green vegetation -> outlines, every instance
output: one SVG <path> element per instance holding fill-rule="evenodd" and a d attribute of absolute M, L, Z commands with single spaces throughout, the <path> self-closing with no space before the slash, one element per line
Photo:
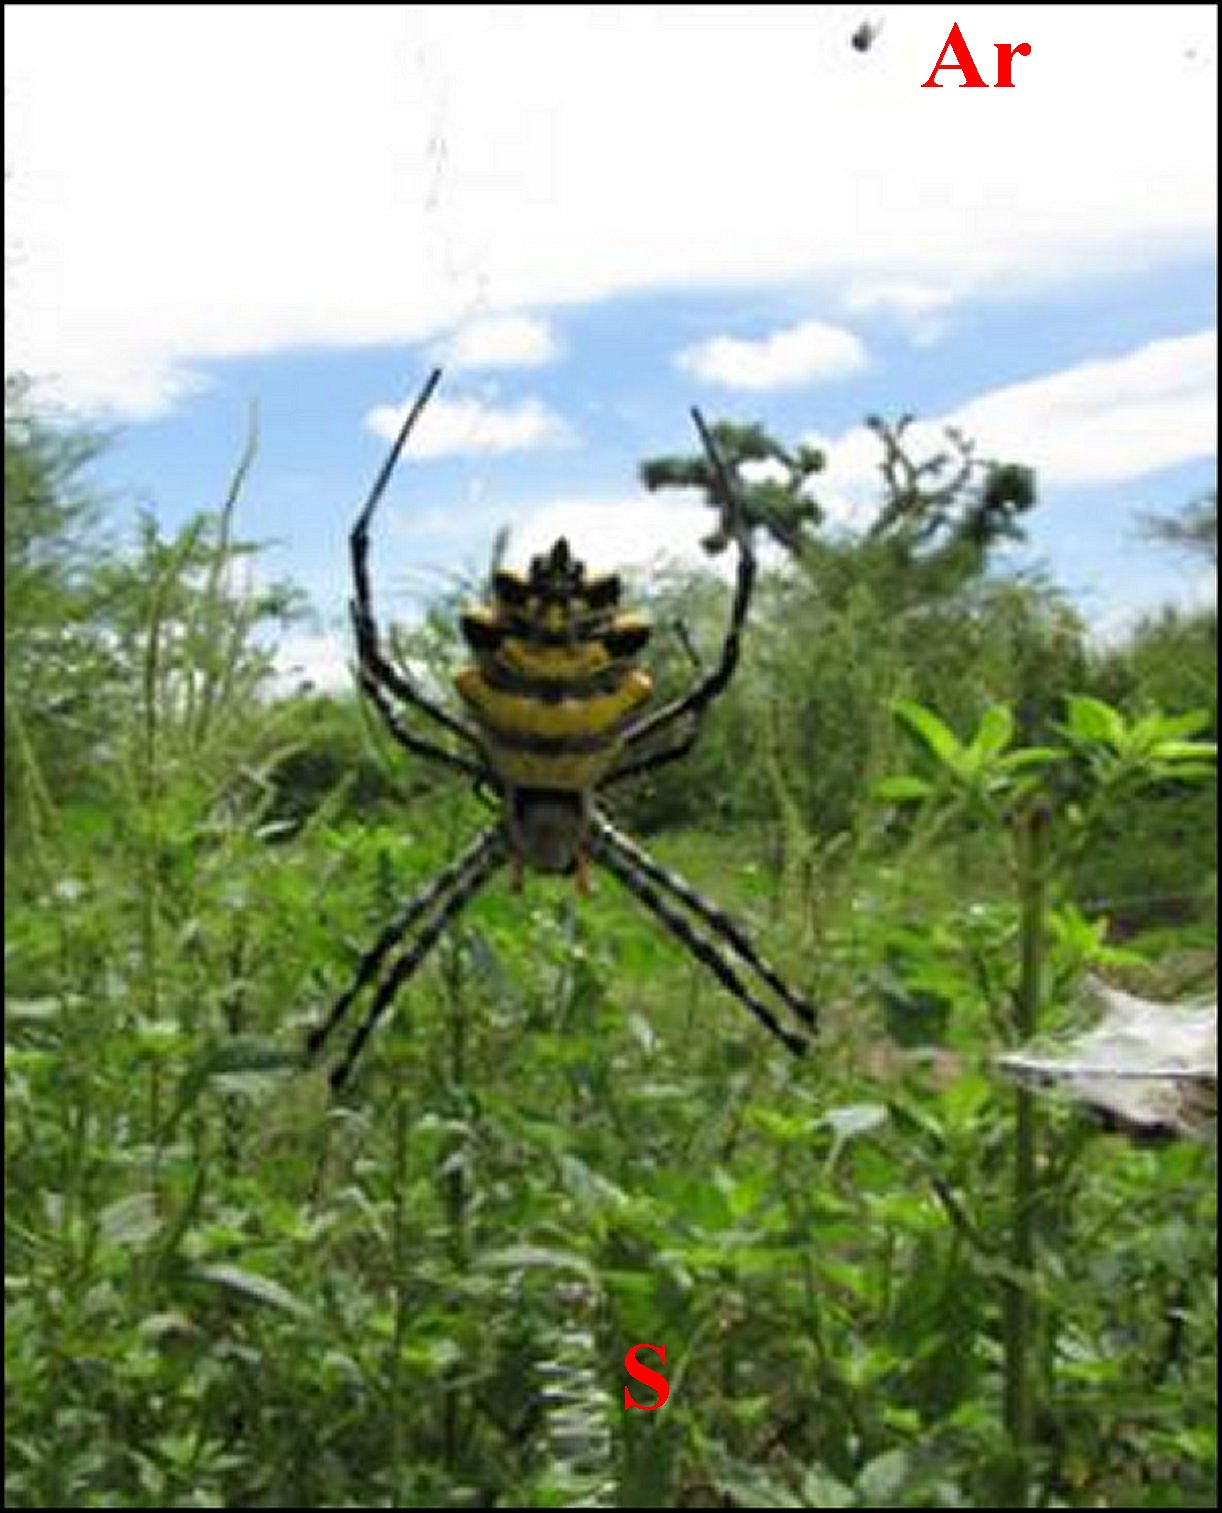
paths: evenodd
<path fill-rule="evenodd" d="M 887 464 L 878 526 L 854 539 L 830 533 L 816 505 L 819 463 L 746 426 L 718 428 L 729 455 L 781 464 L 753 496 L 757 522 L 785 554 L 763 585 L 739 677 L 693 757 L 615 803 L 658 855 L 749 921 L 774 959 L 825 1011 L 819 1052 L 794 1063 L 605 876 L 590 901 L 539 879 L 493 885 L 399 1004 L 341 1104 L 300 1063 L 300 1044 L 391 910 L 471 835 L 484 813 L 473 796 L 389 751 L 354 699 L 276 693 L 268 647 L 297 608 L 290 588 L 247 589 L 234 512 L 249 454 L 221 508 L 168 538 L 149 519 L 127 553 L 100 537 L 86 472 L 97 442 L 38 413 L 14 384 L 6 404 L 7 1505 L 20 1507 L 803 1506 L 1215 1506 L 1216 1265 L 1214 1152 L 1204 1141 L 1138 1145 L 996 1079 L 990 1057 L 1032 1030 L 1078 1023 L 1084 972 L 1175 998 L 1213 976 L 1215 615 L 1166 612 L 1100 651 L 1054 586 L 997 573 L 994 549 L 1036 504 L 1026 469 L 978 464 L 960 437 L 937 467 L 907 458 L 903 426 L 876 425 Z M 685 639 L 710 657 L 726 610 L 721 585 L 696 574 L 650 586 L 663 687 L 691 676 Z M 624 1353 L 640 1340 L 666 1344 L 670 1401 L 656 1414 L 623 1411 Z M 405 648 L 445 668 L 457 651 L 441 613 Z M 646 465 L 651 487 L 701 481 L 682 458 Z M 1208 541 L 1206 502 L 1164 537 Z"/>

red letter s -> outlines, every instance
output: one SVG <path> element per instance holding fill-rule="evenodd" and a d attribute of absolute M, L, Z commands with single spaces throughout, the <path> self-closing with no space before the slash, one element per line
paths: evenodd
<path fill-rule="evenodd" d="M 635 1408 L 644 1411 L 654 1411 L 662 1406 L 669 1398 L 669 1385 L 664 1375 L 638 1362 L 637 1353 L 640 1349 L 649 1349 L 657 1353 L 664 1365 L 666 1358 L 666 1346 L 641 1343 L 632 1347 L 625 1356 L 625 1367 L 630 1376 L 651 1388 L 658 1394 L 656 1403 L 643 1405 L 633 1399 L 628 1388 L 624 1388 L 624 1409 Z"/>

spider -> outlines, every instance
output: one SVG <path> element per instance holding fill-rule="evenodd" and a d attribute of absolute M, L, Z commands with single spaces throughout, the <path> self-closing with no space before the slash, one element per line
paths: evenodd
<path fill-rule="evenodd" d="M 869 50 L 881 33 L 883 23 L 879 21 L 866 21 L 861 23 L 852 35 L 851 42 L 854 49 L 863 53 Z"/>
<path fill-rule="evenodd" d="M 524 868 L 572 878 L 585 894 L 591 861 L 611 872 L 790 1052 L 803 1053 L 808 1037 L 783 1026 L 741 974 L 751 972 L 806 1029 L 815 1029 L 815 1012 L 758 953 L 744 929 L 684 880 L 668 871 L 613 825 L 595 798 L 605 788 L 681 759 L 692 750 L 709 709 L 733 678 L 757 571 L 748 523 L 736 486 L 698 409 L 691 412 L 716 480 L 723 525 L 739 551 L 730 621 L 718 663 L 684 695 L 646 715 L 653 684 L 635 659 L 652 634 L 646 619 L 619 612 L 620 582 L 614 574 L 589 574 L 562 537 L 523 574 L 501 569 L 493 574 L 492 602 L 464 613 L 460 626 L 474 659 L 454 680 L 468 716 L 465 720 L 426 694 L 408 672 L 388 659 L 374 614 L 368 559 L 370 524 L 406 444 L 440 379 L 440 369 L 432 372 L 409 411 L 350 533 L 354 595 L 351 605 L 361 686 L 398 744 L 414 756 L 440 764 L 492 794 L 499 816 L 457 859 L 404 904 L 361 959 L 350 985 L 307 1039 L 309 1055 L 318 1055 L 366 988 L 374 995 L 329 1078 L 336 1091 L 346 1083 L 371 1033 L 451 923 L 499 868 L 508 863 L 517 892 Z M 452 749 L 409 727 L 403 715 L 410 708 L 461 744 Z"/>

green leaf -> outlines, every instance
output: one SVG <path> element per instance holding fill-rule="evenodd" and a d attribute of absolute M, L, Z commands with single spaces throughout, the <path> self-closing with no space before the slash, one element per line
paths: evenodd
<path fill-rule="evenodd" d="M 1068 707 L 1068 732 L 1077 739 L 1107 745 L 1118 750 L 1125 742 L 1126 726 L 1120 713 L 1102 701 L 1086 696 L 1069 696 L 1067 701 Z"/>
<path fill-rule="evenodd" d="M 1211 780 L 1216 777 L 1216 765 L 1202 763 L 1176 762 L 1167 766 L 1159 776 L 1167 780 L 1184 781 L 1195 779 Z"/>
<path fill-rule="evenodd" d="M 118 1245 L 140 1245 L 157 1233 L 161 1226 L 155 1193 L 145 1191 L 129 1195 L 106 1206 L 98 1216 L 99 1231 L 103 1239 Z"/>
<path fill-rule="evenodd" d="M 933 785 L 926 780 L 909 774 L 899 774 L 882 780 L 874 786 L 874 798 L 884 802 L 901 803 L 922 801 L 934 792 Z"/>
<path fill-rule="evenodd" d="M 858 1478 L 857 1487 L 861 1506 L 873 1508 L 903 1507 L 904 1501 L 900 1496 L 909 1472 L 909 1459 L 906 1450 L 895 1449 L 881 1454 L 868 1463 Z"/>
<path fill-rule="evenodd" d="M 985 712 L 971 744 L 973 755 L 986 758 L 999 756 L 1011 742 L 1015 728 L 1014 716 L 1007 705 L 992 705 Z"/>
<path fill-rule="evenodd" d="M 1139 723 L 1144 726 L 1148 724 L 1155 730 L 1160 738 L 1168 740 L 1190 737 L 1210 727 L 1214 717 L 1208 709 L 1196 709 L 1177 716 L 1151 716 Z"/>
<path fill-rule="evenodd" d="M 1065 753 L 1054 748 L 1046 747 L 1025 747 L 1001 756 L 998 765 L 1007 770 L 1021 770 L 1025 768 L 1046 765 L 1065 760 Z"/>
<path fill-rule="evenodd" d="M 831 1508 L 846 1508 L 854 1506 L 857 1500 L 853 1490 L 820 1467 L 813 1467 L 807 1471 L 802 1484 L 804 1506 L 814 1509 Z"/>
<path fill-rule="evenodd" d="M 548 1247 L 521 1244 L 507 1247 L 486 1253 L 480 1257 L 479 1264 L 484 1269 L 527 1269 L 540 1268 L 576 1271 L 589 1275 L 591 1268 L 589 1260 L 579 1253 Z"/>
<path fill-rule="evenodd" d="M 8 1020 L 38 1022 L 48 1021 L 58 1017 L 63 1007 L 62 998 L 49 996 L 33 999 L 5 999 L 5 1015 Z"/>
<path fill-rule="evenodd" d="M 199 1280 L 209 1281 L 257 1302 L 262 1303 L 301 1318 L 311 1317 L 311 1310 L 283 1285 L 271 1278 L 228 1264 L 212 1264 L 195 1268 L 192 1274 Z"/>
<path fill-rule="evenodd" d="M 893 705 L 894 712 L 940 761 L 951 767 L 958 767 L 962 757 L 962 745 L 951 729 L 936 715 L 924 706 L 909 700 L 897 700 Z"/>
<path fill-rule="evenodd" d="M 748 1466 L 724 1470 L 715 1474 L 720 1490 L 732 1497 L 738 1506 L 760 1508 L 801 1508 L 808 1505 L 805 1499 L 800 1498 L 786 1487 L 757 1470 Z M 816 1503 L 810 1504 L 816 1507 L 834 1505 Z M 850 1506 L 851 1502 L 840 1505 Z"/>
<path fill-rule="evenodd" d="M 1204 763 L 1210 760 L 1216 761 L 1217 753 L 1216 743 L 1208 742 L 1173 740 L 1165 740 L 1157 746 L 1156 753 L 1160 760 L 1176 762 L 1183 761 L 1195 761 Z"/>
<path fill-rule="evenodd" d="M 301 1063 L 299 1055 L 254 1037 L 241 1036 L 203 1051 L 187 1069 L 179 1085 L 178 1093 L 162 1134 L 163 1141 L 170 1139 L 183 1115 L 194 1105 L 212 1082 L 219 1078 L 241 1074 L 266 1073 L 299 1069 Z"/>
<path fill-rule="evenodd" d="M 856 1137 L 873 1132 L 888 1122 L 888 1111 L 885 1105 L 878 1104 L 857 1104 L 832 1109 L 824 1117 L 823 1122 L 832 1129 L 838 1145 Z"/>

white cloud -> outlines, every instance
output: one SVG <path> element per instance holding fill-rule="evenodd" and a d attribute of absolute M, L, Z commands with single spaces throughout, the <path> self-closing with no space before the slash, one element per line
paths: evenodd
<path fill-rule="evenodd" d="M 413 456 L 423 458 L 482 453 L 504 453 L 564 444 L 571 436 L 561 417 L 534 397 L 498 408 L 471 397 L 453 399 L 435 398 L 424 411 L 411 438 Z M 389 441 L 396 437 L 408 410 L 406 406 L 385 405 L 374 408 L 366 418 L 366 428 Z"/>
<path fill-rule="evenodd" d="M 351 648 L 339 634 L 293 632 L 287 635 L 276 647 L 275 662 L 278 684 L 285 693 L 294 691 L 307 681 L 320 691 L 334 692 L 351 691 L 355 684 L 352 668 Z"/>
<path fill-rule="evenodd" d="M 517 313 L 481 318 L 466 325 L 440 345 L 439 357 L 444 367 L 458 369 L 498 369 L 542 366 L 554 360 L 559 350 L 555 337 L 545 321 Z"/>
<path fill-rule="evenodd" d="M 805 443 L 819 447 L 825 452 L 826 466 L 812 481 L 810 491 L 833 524 L 857 530 L 867 526 L 877 512 L 881 488 L 879 465 L 882 456 L 877 437 L 864 426 L 858 425 L 836 438 L 812 432 L 802 438 Z"/>
<path fill-rule="evenodd" d="M 959 408 L 952 420 L 979 441 L 981 454 L 1022 460 L 1037 468 L 1044 481 L 1066 484 L 1101 483 L 1134 477 L 1212 454 L 1217 446 L 1217 334 L 1213 331 L 1151 342 L 1122 357 L 1086 362 L 1042 378 L 994 390 Z"/>
<path fill-rule="evenodd" d="M 851 286 L 845 298 L 845 309 L 856 312 L 881 310 L 901 316 L 915 317 L 935 312 L 946 307 L 953 300 L 948 290 L 915 283 L 870 283 Z"/>
<path fill-rule="evenodd" d="M 779 286 L 835 290 L 851 283 L 915 284 L 989 298 L 1117 268 L 1147 267 L 1212 245 L 1216 215 L 1216 10 L 1204 6 L 1112 7 L 1103 26 L 1097 7 L 966 8 L 954 14 L 982 68 L 991 73 L 995 38 L 1030 40 L 1011 90 L 920 89 L 946 38 L 944 8 L 894 7 L 878 45 L 861 55 L 848 46 L 857 13 L 841 6 L 543 7 L 320 5 L 296 9 L 287 51 L 282 6 L 25 5 L 5 7 L 10 275 L 8 361 L 57 377 L 58 392 L 83 404 L 145 413 L 170 402 L 206 361 L 306 346 L 432 342 L 472 318 L 644 290 Z"/>
<path fill-rule="evenodd" d="M 680 491 L 667 498 L 633 496 L 605 499 L 561 499 L 539 506 L 513 528 L 508 559 L 519 566 L 528 563 L 531 556 L 549 549 L 559 537 L 565 537 L 578 558 L 591 568 L 598 571 L 626 567 L 656 567 L 664 564 L 691 566 L 722 562 L 722 558 L 710 559 L 699 544 L 715 523 L 713 513 L 694 496 Z"/>
<path fill-rule="evenodd" d="M 1148 558 L 1143 562 L 1141 575 L 1136 583 L 1127 583 L 1109 598 L 1105 598 L 1096 591 L 1092 595 L 1094 613 L 1088 623 L 1088 632 L 1092 640 L 1102 648 L 1117 646 L 1129 638 L 1143 622 L 1170 604 L 1187 613 L 1196 613 L 1217 607 L 1217 579 L 1215 573 L 1206 569 L 1152 570 Z"/>
<path fill-rule="evenodd" d="M 844 376 L 861 370 L 868 364 L 865 348 L 853 332 L 814 320 L 753 340 L 719 336 L 685 350 L 677 359 L 680 367 L 703 381 L 736 388 L 763 390 L 791 387 Z"/>
<path fill-rule="evenodd" d="M 1210 331 L 1150 342 L 1122 356 L 1088 361 L 1038 378 L 989 390 L 941 417 L 914 423 L 905 435 L 913 455 L 920 458 L 944 447 L 943 427 L 954 424 L 977 442 L 977 455 L 1024 463 L 1036 469 L 1041 487 L 1114 483 L 1214 454 L 1217 444 L 1217 334 Z M 828 468 L 818 479 L 816 493 L 834 520 L 858 527 L 871 517 L 879 497 L 881 448 L 871 431 L 858 425 L 836 439 L 812 435 L 804 439 L 827 450 Z"/>
<path fill-rule="evenodd" d="M 896 321 L 918 346 L 932 345 L 944 334 L 947 327 L 946 313 L 955 300 L 949 289 L 911 282 L 858 283 L 850 287 L 845 297 L 844 306 L 848 312 L 858 314 L 882 314 Z"/>

